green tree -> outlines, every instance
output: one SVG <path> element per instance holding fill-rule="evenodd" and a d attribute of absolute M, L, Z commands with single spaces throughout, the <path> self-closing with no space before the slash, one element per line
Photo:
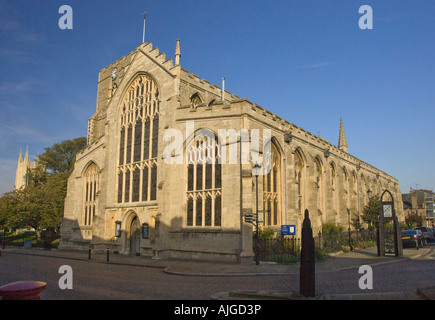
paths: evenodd
<path fill-rule="evenodd" d="M 324 222 L 326 223 L 322 223 L 322 234 L 338 234 L 343 232 L 344 231 L 344 227 L 339 224 L 335 224 L 334 222 Z"/>
<path fill-rule="evenodd" d="M 410 212 L 406 218 L 405 216 L 405 222 L 408 228 L 411 228 L 423 225 L 423 217 L 416 212 Z"/>
<path fill-rule="evenodd" d="M 73 169 L 76 155 L 76 153 L 86 147 L 86 137 L 81 137 L 71 140 L 65 140 L 60 143 L 54 144 L 52 147 L 44 148 L 45 152 L 38 157 L 38 162 L 45 167 L 49 174 L 60 173 L 71 173 Z"/>
<path fill-rule="evenodd" d="M 378 224 L 378 217 L 381 211 L 381 205 L 380 198 L 378 195 L 374 195 L 376 196 L 371 197 L 368 204 L 364 207 L 362 211 L 361 218 L 369 227 L 371 229 L 375 228 Z"/>
<path fill-rule="evenodd" d="M 86 146 L 86 138 L 77 138 L 73 140 L 66 140 L 45 149 L 45 151 L 38 159 L 38 167 L 29 171 L 27 174 L 28 185 L 24 188 L 17 190 L 0 202 L 0 228 L 4 216 L 6 217 L 7 225 L 13 228 L 28 227 L 35 228 L 37 239 L 40 242 L 42 230 L 51 227 L 59 230 L 63 215 L 64 203 L 66 195 L 68 178 L 73 169 L 76 153 Z"/>
<path fill-rule="evenodd" d="M 62 220 L 64 201 L 66 194 L 67 180 L 70 173 L 56 173 L 51 175 L 47 175 L 45 183 L 31 183 L 25 188 L 15 191 L 16 205 L 16 213 L 9 222 L 16 228 L 23 227 L 30 227 L 35 228 L 37 239 L 40 242 L 42 230 L 51 227 L 59 229 Z"/>
<path fill-rule="evenodd" d="M 12 227 L 11 222 L 11 217 L 15 215 L 17 203 L 14 191 L 11 191 L 2 195 L 0 198 L 0 230 L 4 230 L 9 229 Z"/>

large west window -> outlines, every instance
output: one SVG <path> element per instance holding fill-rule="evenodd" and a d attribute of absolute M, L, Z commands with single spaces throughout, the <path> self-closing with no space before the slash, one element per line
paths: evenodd
<path fill-rule="evenodd" d="M 118 169 L 118 192 L 117 199 L 118 203 L 123 203 L 156 200 L 157 194 L 157 167 L 158 145 L 159 113 L 160 104 L 158 88 L 156 84 L 149 76 L 143 75 L 138 75 L 130 85 L 125 95 L 121 106 L 122 110 L 120 116 L 119 150 Z"/>

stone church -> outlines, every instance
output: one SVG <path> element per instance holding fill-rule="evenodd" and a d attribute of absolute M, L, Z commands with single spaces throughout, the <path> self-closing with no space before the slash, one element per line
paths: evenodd
<path fill-rule="evenodd" d="M 225 91 L 224 84 L 217 86 L 182 68 L 180 43 L 177 39 L 174 60 L 168 58 L 150 43 L 143 43 L 132 52 L 99 72 L 96 112 L 88 121 L 88 146 L 77 154 L 74 170 L 69 179 L 61 237 L 60 248 L 76 248 L 102 250 L 108 248 L 121 254 L 137 254 L 169 258 L 200 259 L 239 262 L 253 259 L 253 225 L 244 221 L 244 215 L 256 212 L 258 206 L 262 228 L 271 228 L 279 234 L 282 225 L 295 225 L 299 235 L 305 209 L 309 209 L 314 232 L 318 232 L 325 221 L 348 226 L 348 213 L 356 217 L 368 201 L 368 189 L 377 195 L 386 189 L 392 192 L 397 204 L 397 214 L 402 220 L 401 195 L 397 179 L 349 154 L 342 121 L 339 127 L 339 142 L 336 146 L 248 100 Z"/>
<path fill-rule="evenodd" d="M 28 182 L 27 173 L 31 170 L 36 168 L 38 164 L 36 160 L 34 161 L 30 161 L 28 153 L 28 148 L 27 146 L 26 151 L 24 158 L 22 157 L 22 153 L 21 149 L 20 152 L 17 165 L 14 188 L 17 189 L 23 188 L 27 186 Z"/>

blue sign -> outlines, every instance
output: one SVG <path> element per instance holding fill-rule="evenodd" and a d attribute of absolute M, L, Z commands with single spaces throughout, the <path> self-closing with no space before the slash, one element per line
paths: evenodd
<path fill-rule="evenodd" d="M 294 225 L 281 225 L 281 234 L 284 235 L 295 235 L 296 233 L 296 226 Z"/>

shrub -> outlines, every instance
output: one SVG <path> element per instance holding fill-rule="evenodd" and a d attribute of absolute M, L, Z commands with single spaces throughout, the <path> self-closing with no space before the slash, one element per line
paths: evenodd
<path fill-rule="evenodd" d="M 337 224 L 330 222 L 326 222 L 322 224 L 322 233 L 325 234 L 340 233 L 344 231 L 344 227 L 338 224 Z"/>
<path fill-rule="evenodd" d="M 269 228 L 264 228 L 266 229 L 260 229 L 259 232 L 259 239 L 262 240 L 269 240 L 273 239 L 275 235 L 275 231 L 273 229 Z"/>

